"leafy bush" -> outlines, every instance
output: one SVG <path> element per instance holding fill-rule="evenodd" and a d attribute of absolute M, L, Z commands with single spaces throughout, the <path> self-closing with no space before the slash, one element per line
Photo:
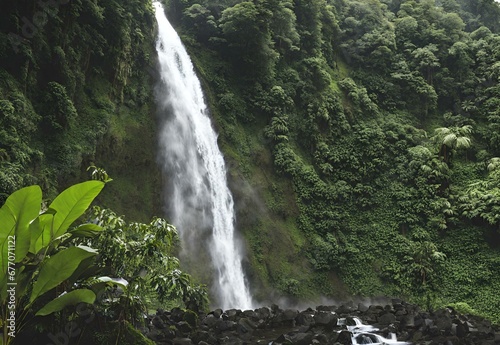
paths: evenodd
<path fill-rule="evenodd" d="M 84 246 L 73 246 L 68 242 L 72 237 L 85 235 L 89 236 L 103 229 L 91 224 L 86 224 L 70 229 L 70 227 L 85 211 L 104 186 L 102 181 L 88 181 L 71 187 L 60 194 L 49 206 L 47 210 L 42 210 L 42 193 L 39 186 L 26 187 L 15 192 L 10 196 L 0 210 L 0 223 L 4 229 L 0 232 L 1 264 L 0 292 L 2 317 L 5 321 L 11 310 L 7 287 L 8 282 L 16 281 L 16 292 L 19 297 L 14 301 L 19 322 L 26 322 L 25 318 L 32 313 L 42 316 L 57 312 L 69 305 L 80 303 L 93 303 L 96 297 L 95 292 L 81 287 L 77 282 L 85 277 L 84 271 L 91 265 L 91 260 L 97 253 L 94 249 Z M 3 343 L 7 345 L 14 339 L 8 336 L 8 323 L 3 323 Z M 14 254 L 15 259 L 7 262 L 7 253 L 15 242 L 15 250 L 9 254 L 9 258 Z M 64 294 L 55 294 L 62 290 Z M 69 285 L 65 282 L 75 282 Z M 22 329 L 22 323 L 17 328 Z M 48 295 L 53 297 L 47 300 Z"/>

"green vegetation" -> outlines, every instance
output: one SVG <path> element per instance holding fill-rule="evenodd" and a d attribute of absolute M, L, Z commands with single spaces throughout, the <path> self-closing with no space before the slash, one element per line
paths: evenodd
<path fill-rule="evenodd" d="M 272 0 L 244 1 L 167 0 L 167 12 L 183 36 L 200 75 L 220 136 L 220 142 L 231 167 L 230 177 L 237 201 L 238 223 L 248 242 L 251 277 L 262 299 L 273 289 L 294 299 L 310 299 L 317 296 L 376 295 L 402 296 L 431 308 L 449 303 L 468 306 L 499 323 L 500 299 L 492 294 L 498 287 L 499 233 L 497 166 L 500 149 L 498 138 L 499 99 L 500 7 L 494 1 L 428 0 L 358 1 L 354 0 L 276 1 Z"/>
<path fill-rule="evenodd" d="M 244 262 L 258 300 L 264 300 L 274 292 L 298 300 L 312 300 L 321 296 L 400 296 L 430 308 L 451 304 L 500 322 L 500 188 L 500 6 L 494 0 L 165 0 L 167 11 L 186 43 L 200 76 L 228 164 L 230 185 L 235 195 L 238 227 L 246 239 L 248 261 Z M 97 168 L 85 171 L 90 164 L 104 167 L 115 178 L 98 199 L 103 209 L 95 209 L 93 217 L 102 226 L 101 238 L 87 238 L 89 229 L 81 229 L 84 236 L 107 260 L 95 266 L 126 279 L 139 293 L 141 303 L 116 280 L 99 281 L 125 291 L 104 317 L 124 317 L 134 323 L 134 314 L 156 299 L 152 290 L 171 291 L 173 279 L 182 286 L 172 298 L 195 308 L 204 304 L 203 288 L 190 285 L 185 275 L 175 270 L 177 263 L 170 252 L 176 238 L 168 225 L 150 217 L 160 213 L 159 176 L 154 155 L 153 79 L 147 71 L 154 62 L 154 20 L 150 1 L 99 0 L 95 1 L 74 0 L 58 6 L 10 2 L 3 5 L 0 26 L 0 204 L 20 188 L 38 183 L 49 205 L 60 191 L 88 174 L 97 180 L 109 180 L 106 172 Z M 75 242 L 68 248 L 48 245 L 46 238 L 32 245 L 51 248 L 46 260 L 84 243 Z M 35 228 L 56 215 L 49 211 L 27 217 L 40 219 Z M 123 267 L 112 262 L 122 255 L 130 255 L 130 266 Z M 90 301 L 92 296 L 75 293 L 59 301 L 62 305 L 76 297 Z M 34 253 L 31 242 L 20 247 L 22 257 Z M 170 274 L 150 275 L 165 262 Z M 161 254 L 141 264 L 150 252 Z M 27 232 L 24 219 L 19 232 Z M 62 227 L 60 235 L 72 234 Z M 116 214 L 126 214 L 131 223 Z M 57 310 L 55 303 L 46 310 Z"/>
<path fill-rule="evenodd" d="M 62 189 L 86 178 L 85 168 L 93 163 L 105 167 L 118 181 L 100 196 L 101 203 L 120 212 L 125 212 L 138 221 L 145 221 L 161 211 L 159 170 L 155 161 L 155 126 L 153 98 L 153 79 L 149 72 L 154 61 L 154 20 L 152 4 L 146 1 L 71 1 L 33 3 L 15 2 L 2 5 L 2 19 L 0 23 L 0 150 L 0 205 L 13 192 L 26 185 L 39 184 L 50 200 Z"/>
<path fill-rule="evenodd" d="M 0 310 L 2 317 L 2 344 L 9 345 L 15 338 L 8 333 L 20 334 L 35 324 L 44 324 L 35 318 L 58 313 L 60 318 L 52 326 L 51 332 L 58 327 L 65 331 L 65 323 L 82 317 L 82 303 L 94 304 L 95 310 L 86 310 L 85 316 L 94 313 L 103 320 L 130 321 L 137 325 L 143 322 L 143 316 L 148 306 L 152 307 L 151 295 L 164 304 L 169 301 L 169 305 L 183 305 L 193 308 L 206 308 L 208 302 L 205 287 L 193 285 L 190 276 L 180 271 L 178 260 L 169 255 L 174 249 L 177 233 L 173 226 L 158 218 L 153 219 L 150 224 L 132 223 L 127 225 L 123 219 L 106 210 L 94 209 L 87 222 L 77 222 L 84 214 L 92 202 L 104 187 L 105 182 L 93 180 L 71 186 L 56 197 L 48 207 L 43 206 L 41 188 L 36 185 L 23 188 L 10 195 L 0 210 L 0 223 L 3 229 L 0 233 L 1 262 L 0 299 Z M 14 315 L 15 330 L 10 329 L 8 320 Z M 14 295 L 9 292 L 10 282 L 16 282 Z"/>

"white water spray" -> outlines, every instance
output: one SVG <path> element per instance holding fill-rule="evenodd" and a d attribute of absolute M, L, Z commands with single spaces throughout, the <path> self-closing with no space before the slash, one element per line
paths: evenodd
<path fill-rule="evenodd" d="M 203 262 L 198 243 L 205 241 L 203 229 L 211 229 L 208 245 L 211 249 L 205 249 L 210 255 L 216 277 L 214 284 L 218 307 L 225 309 L 233 308 L 252 309 L 252 301 L 243 272 L 240 252 L 234 236 L 234 207 L 231 193 L 227 185 L 224 159 L 217 145 L 217 136 L 211 125 L 199 80 L 195 74 L 192 63 L 179 37 L 167 19 L 162 6 L 159 2 L 154 2 L 158 30 L 157 49 L 161 79 L 157 96 L 160 111 L 166 119 L 160 133 L 160 158 L 169 180 L 170 189 L 167 196 L 170 220 L 179 230 L 186 257 Z"/>

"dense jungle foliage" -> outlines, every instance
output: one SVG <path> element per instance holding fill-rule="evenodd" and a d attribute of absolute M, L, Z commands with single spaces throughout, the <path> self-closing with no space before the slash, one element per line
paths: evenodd
<path fill-rule="evenodd" d="M 256 298 L 264 302 L 270 294 L 289 297 L 293 301 L 315 301 L 322 295 L 333 299 L 351 296 L 401 296 L 431 307 L 452 303 L 500 322 L 500 80 L 500 5 L 492 0 L 210 0 L 166 0 L 167 14 L 181 34 L 201 78 L 228 165 L 230 184 L 236 199 L 238 227 L 246 239 L 248 260 L 244 263 Z M 0 205 L 17 189 L 38 183 L 48 204 L 61 190 L 87 176 L 86 168 L 93 163 L 106 169 L 114 179 L 97 199 L 100 204 L 132 219 L 144 222 L 161 213 L 160 178 L 155 161 L 154 110 L 154 21 L 152 5 L 146 0 L 82 0 L 26 1 L 1 1 L 0 7 Z M 125 226 L 132 235 L 125 242 L 137 237 L 134 226 Z"/>
<path fill-rule="evenodd" d="M 145 221 L 162 212 L 159 191 L 160 177 L 154 150 L 156 146 L 153 97 L 154 33 L 155 22 L 152 4 L 147 1 L 98 1 L 76 0 L 24 1 L 1 1 L 0 9 L 0 205 L 9 194 L 23 186 L 38 183 L 51 199 L 63 188 L 88 178 L 86 168 L 93 163 L 106 169 L 116 180 L 100 197 L 101 202 L 120 213 L 126 212 L 132 219 Z"/>
<path fill-rule="evenodd" d="M 160 305 L 182 305 L 193 310 L 206 309 L 208 301 L 205 287 L 193 283 L 190 276 L 180 270 L 178 259 L 172 256 L 178 240 L 176 228 L 160 218 L 153 218 L 149 224 L 137 223 L 127 223 L 110 210 L 89 207 L 110 179 L 104 170 L 95 168 L 92 175 L 94 179 L 71 186 L 58 195 L 49 206 L 42 204 L 42 191 L 39 185 L 28 186 L 11 194 L 0 209 L 0 223 L 2 227 L 0 234 L 0 313 L 1 345 L 26 343 L 30 337 L 38 337 L 39 344 L 51 340 L 60 344 L 76 337 L 85 344 L 118 342 L 121 333 L 126 333 L 126 339 L 136 339 L 135 344 L 141 344 L 146 342 L 130 325 L 141 326 L 150 307 Z M 113 321 L 114 337 L 105 341 L 96 340 L 97 336 L 107 338 L 109 332 L 103 324 Z M 89 333 L 84 331 L 94 321 Z M 14 299 L 11 292 L 14 288 Z"/>
<path fill-rule="evenodd" d="M 404 296 L 429 307 L 457 302 L 500 321 L 500 227 L 500 169 L 500 5 L 492 0 L 365 0 L 269 0 L 237 1 L 167 0 L 167 13 L 180 31 L 201 76 L 226 156 L 230 163 L 232 186 L 238 201 L 238 223 L 248 242 L 249 270 L 257 292 L 262 298 L 272 289 L 299 301 L 321 295 L 341 298 L 347 295 L 374 296 Z"/>

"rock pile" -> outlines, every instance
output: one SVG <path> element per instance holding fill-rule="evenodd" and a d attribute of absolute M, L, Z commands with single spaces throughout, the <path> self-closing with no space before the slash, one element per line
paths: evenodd
<path fill-rule="evenodd" d="M 319 306 L 314 310 L 310 308 L 300 312 L 294 309 L 281 309 L 277 305 L 244 311 L 233 309 L 224 311 L 217 309 L 207 314 L 175 309 L 170 311 L 158 310 L 156 315 L 148 317 L 149 326 L 145 335 L 158 344 L 186 345 L 191 344 L 203 345 L 234 344 L 296 344 L 300 345 L 319 344 L 352 344 L 353 332 L 367 331 L 368 327 L 361 326 L 353 330 L 354 318 L 361 319 L 364 325 L 371 325 L 379 330 L 376 333 L 390 339 L 390 334 L 395 334 L 398 341 L 416 344 L 443 345 L 471 344 L 500 345 L 500 329 L 483 318 L 458 314 L 451 308 L 442 309 L 432 313 L 421 311 L 418 307 L 399 300 L 393 300 L 389 305 L 367 305 L 350 303 L 339 306 Z"/>

